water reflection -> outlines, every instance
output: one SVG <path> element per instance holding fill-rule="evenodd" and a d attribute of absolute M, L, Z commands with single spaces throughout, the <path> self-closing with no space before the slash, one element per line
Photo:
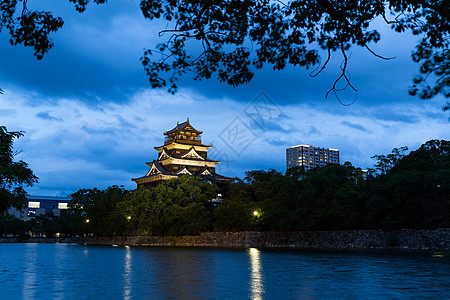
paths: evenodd
<path fill-rule="evenodd" d="M 24 279 L 22 290 L 24 299 L 35 299 L 35 294 L 36 278 L 37 257 L 37 253 L 36 249 L 38 244 L 27 243 L 25 246 L 25 269 L 23 273 Z"/>
<path fill-rule="evenodd" d="M 308 253 L 297 251 L 214 249 L 159 247 L 106 247 L 53 244 L 0 244 L 0 299 L 204 299 L 333 299 L 337 297 L 344 299 L 357 299 L 362 297 L 369 299 L 450 299 L 450 258 L 447 252 L 431 252 L 427 254 L 355 253 Z"/>
<path fill-rule="evenodd" d="M 87 259 L 88 257 L 89 251 L 87 246 L 85 246 L 83 252 L 84 258 Z"/>
<path fill-rule="evenodd" d="M 443 258 L 445 256 L 440 252 L 434 252 L 432 256 L 433 257 Z"/>
<path fill-rule="evenodd" d="M 261 265 L 260 256 L 260 251 L 255 248 L 251 248 L 247 251 L 249 251 L 251 272 L 250 277 L 250 282 L 251 298 L 255 300 L 263 299 L 262 298 L 262 294 L 264 293 L 264 289 L 262 279 Z"/>
<path fill-rule="evenodd" d="M 129 246 L 125 246 L 126 252 L 125 251 L 124 270 L 124 275 L 123 273 L 124 279 L 124 293 L 123 298 L 126 299 L 131 299 L 132 285 L 132 265 L 131 260 L 132 256 L 131 253 L 131 249 Z"/>
<path fill-rule="evenodd" d="M 57 244 L 59 245 L 55 245 L 55 251 L 53 268 L 56 275 L 55 276 L 53 284 L 53 289 L 54 293 L 53 295 L 53 299 L 64 299 L 65 281 L 63 276 L 58 276 L 64 272 L 65 266 L 69 260 L 68 259 L 66 249 L 66 245 L 61 245 Z"/>
<path fill-rule="evenodd" d="M 155 273 L 154 282 L 162 297 L 167 298 L 196 298 L 196 295 L 207 292 L 214 287 L 211 282 L 214 278 L 214 270 L 210 268 L 210 262 L 206 256 L 201 254 L 205 252 L 201 249 L 193 250 L 190 256 L 179 249 L 171 248 L 165 248 L 164 251 L 152 252 L 152 256 L 148 263 L 148 267 L 152 269 Z"/>

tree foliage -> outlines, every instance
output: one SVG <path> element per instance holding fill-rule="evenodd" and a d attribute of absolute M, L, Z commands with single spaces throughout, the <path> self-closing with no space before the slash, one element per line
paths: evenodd
<path fill-rule="evenodd" d="M 193 73 L 196 80 L 208 79 L 214 76 L 220 81 L 235 86 L 247 83 L 253 78 L 255 70 L 267 65 L 278 71 L 292 65 L 314 70 L 309 74 L 314 77 L 323 71 L 333 56 L 338 55 L 342 59 L 341 72 L 327 93 L 337 93 L 343 86 L 357 90 L 351 83 L 348 71 L 350 47 L 361 47 L 380 59 L 390 59 L 374 52 L 370 47 L 381 40 L 381 33 L 371 25 L 374 19 L 381 18 L 397 32 L 410 31 L 421 38 L 412 54 L 412 60 L 420 64 L 419 74 L 413 78 L 413 83 L 409 90 L 410 94 L 426 99 L 439 94 L 450 97 L 449 5 L 446 0 L 427 1 L 417 0 L 299 0 L 285 1 L 253 0 L 189 0 L 185 1 L 163 0 L 140 0 L 140 7 L 144 17 L 150 20 L 161 19 L 167 22 L 166 29 L 160 31 L 159 36 L 166 40 L 155 48 L 146 50 L 141 60 L 152 87 L 169 87 L 169 91 L 175 93 L 180 76 L 186 73 Z M 35 50 L 38 60 L 54 46 L 48 35 L 63 27 L 63 20 L 47 11 L 30 11 L 27 6 L 28 0 L 2 0 L 0 4 L 0 29 L 9 31 L 11 45 L 22 44 Z M 69 0 L 78 12 L 83 12 L 90 2 L 98 4 L 106 3 L 106 0 Z"/>
<path fill-rule="evenodd" d="M 402 147 L 400 148 L 394 148 L 391 153 L 391 154 L 386 155 L 382 154 L 380 155 L 376 155 L 370 158 L 378 160 L 377 161 L 375 165 L 375 169 L 382 174 L 387 174 L 394 166 L 398 165 L 398 164 L 405 155 L 405 152 L 409 149 L 406 147 Z"/>
<path fill-rule="evenodd" d="M 8 31 L 10 38 L 10 44 L 15 45 L 22 44 L 27 47 L 34 48 L 34 54 L 38 59 L 42 59 L 43 57 L 54 45 L 50 38 L 50 34 L 57 31 L 63 26 L 64 22 L 62 18 L 53 16 L 52 12 L 48 11 L 30 10 L 28 4 L 29 0 L 0 0 L 0 33 L 4 30 Z M 75 7 L 78 12 L 83 12 L 90 0 L 69 0 Z M 99 4 L 106 3 L 106 0 L 93 0 L 92 2 Z"/>
<path fill-rule="evenodd" d="M 431 140 L 424 144 L 418 149 L 403 157 L 390 169 L 371 180 L 368 189 L 368 211 L 373 223 L 377 223 L 384 228 L 434 228 L 450 226 L 450 142 L 443 140 Z"/>
<path fill-rule="evenodd" d="M 213 230 L 220 231 L 271 230 L 277 231 L 310 230 L 389 229 L 434 229 L 450 226 L 450 142 L 443 140 L 432 140 L 406 155 L 406 147 L 394 148 L 391 154 L 374 156 L 377 170 L 365 180 L 361 168 L 356 168 L 347 162 L 342 165 L 334 164 L 306 171 L 299 167 L 290 168 L 283 174 L 272 169 L 246 172 L 245 179 L 230 183 L 225 192 L 222 205 L 216 208 L 209 200 L 214 199 L 218 191 L 217 187 L 196 177 L 186 175 L 161 184 L 154 188 L 130 192 L 114 185 L 105 190 L 83 189 L 73 194 L 73 199 L 70 203 L 71 210 L 59 217 L 43 216 L 24 224 L 6 215 L 0 216 L 0 234 L 25 235 L 25 230 L 50 236 L 57 232 L 72 235 L 88 234 L 99 235 L 192 235 Z"/>
<path fill-rule="evenodd" d="M 328 230 L 356 228 L 362 225 L 363 188 L 364 182 L 361 176 L 361 170 L 354 167 L 348 163 L 344 165 L 331 165 L 305 172 L 303 168 L 297 167 L 288 170 L 284 175 L 273 170 L 266 171 L 260 170 L 246 173 L 247 184 L 232 182 L 226 202 L 228 206 L 222 209 L 225 211 L 234 207 L 243 200 L 248 206 L 250 212 L 247 216 L 252 218 L 252 222 L 246 221 L 246 230 L 254 229 L 265 230 Z M 236 199 L 233 195 L 237 190 L 241 193 L 245 191 L 246 198 Z M 232 228 L 229 223 L 225 228 Z M 234 225 L 235 230 L 240 226 Z"/>
<path fill-rule="evenodd" d="M 78 191 L 72 195 L 72 200 L 69 202 L 69 206 L 72 210 L 73 216 L 85 224 L 77 224 L 86 231 L 84 233 L 91 233 L 97 235 L 105 235 L 109 236 L 122 234 L 126 231 L 127 223 L 126 216 L 118 208 L 119 203 L 123 201 L 124 196 L 128 193 L 124 188 L 116 186 L 110 186 L 106 190 L 90 189 L 83 189 Z M 81 218 L 79 217 L 83 214 L 85 215 Z"/>
<path fill-rule="evenodd" d="M 377 18 L 383 18 L 396 32 L 402 32 L 408 29 L 415 35 L 419 35 L 421 39 L 412 56 L 415 62 L 421 63 L 420 74 L 414 78 L 414 83 L 410 90 L 411 95 L 419 94 L 421 98 L 429 98 L 437 94 L 450 95 L 448 87 L 450 78 L 449 65 L 449 27 L 448 23 L 449 9 L 447 1 L 441 0 L 431 2 L 411 0 L 379 0 L 375 1 L 359 0 L 314 0 L 273 1 L 265 0 L 189 1 L 172 1 L 142 0 L 141 9 L 147 19 L 163 19 L 173 26 L 159 32 L 169 38 L 154 51 L 147 49 L 142 60 L 153 87 L 169 86 L 169 90 L 173 92 L 176 88 L 176 82 L 183 73 L 194 72 L 196 79 L 208 79 L 214 75 L 219 80 L 234 86 L 249 82 L 253 76 L 254 68 L 259 69 L 266 65 L 272 66 L 273 70 L 281 70 L 290 65 L 308 68 L 315 67 L 310 76 L 317 76 L 327 65 L 333 55 L 340 54 L 342 58 L 341 73 L 327 93 L 337 93 L 342 85 L 357 90 L 351 83 L 348 71 L 349 49 L 353 46 L 362 47 L 375 56 L 386 59 L 372 50 L 370 45 L 378 42 L 381 36 L 379 31 L 370 27 L 372 21 Z M 435 75 L 435 82 L 431 87 L 427 82 Z M 200 47 L 201 51 L 197 53 L 191 49 Z M 326 53 L 325 58 L 321 60 L 321 52 Z"/>
<path fill-rule="evenodd" d="M 288 169 L 285 175 L 273 170 L 247 171 L 246 182 L 231 183 L 226 199 L 227 206 L 216 210 L 217 220 L 216 229 L 221 230 L 294 230 L 333 230 L 356 229 L 399 229 L 403 228 L 430 229 L 450 226 L 450 142 L 443 140 L 430 140 L 418 149 L 406 155 L 407 147 L 394 148 L 390 154 L 374 156 L 376 170 L 365 180 L 362 175 L 362 170 L 354 167 L 349 163 L 342 165 L 331 165 L 306 172 L 301 168 Z M 258 210 L 258 215 L 248 219 L 254 210 Z"/>
<path fill-rule="evenodd" d="M 23 186 L 31 186 L 39 180 L 24 161 L 14 161 L 15 154 L 13 150 L 13 140 L 23 136 L 23 132 L 19 131 L 13 132 L 8 132 L 5 126 L 0 126 L 0 212 L 5 211 L 10 205 L 20 209 L 24 206 L 26 193 Z"/>
<path fill-rule="evenodd" d="M 130 218 L 130 224 L 133 232 L 148 234 L 173 235 L 194 234 L 209 230 L 213 213 L 209 209 L 209 201 L 215 197 L 217 190 L 215 186 L 203 181 L 198 177 L 184 175 L 177 179 L 172 179 L 149 190 L 143 190 L 128 194 L 125 200 L 121 205 L 121 209 L 125 211 Z"/>

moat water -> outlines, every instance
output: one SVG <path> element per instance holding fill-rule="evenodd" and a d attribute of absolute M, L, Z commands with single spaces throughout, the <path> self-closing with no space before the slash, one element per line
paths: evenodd
<path fill-rule="evenodd" d="M 351 252 L 314 252 L 279 250 L 261 250 L 253 248 L 240 250 L 178 247 L 103 247 L 68 244 L 0 244 L 0 299 L 7 299 L 234 299 L 442 299 L 450 299 L 450 253 L 431 252 L 427 253 Z"/>

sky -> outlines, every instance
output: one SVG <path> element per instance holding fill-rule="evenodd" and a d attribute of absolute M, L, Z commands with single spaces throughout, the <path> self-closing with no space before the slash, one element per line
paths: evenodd
<path fill-rule="evenodd" d="M 68 1 L 52 0 L 29 1 L 30 9 L 49 10 L 65 20 L 63 28 L 51 36 L 55 46 L 41 61 L 36 60 L 31 49 L 9 45 L 8 37 L 3 31 L 0 35 L 0 86 L 5 92 L 0 97 L 0 125 L 6 126 L 9 131 L 24 131 L 24 136 L 15 141 L 16 160 L 24 160 L 39 178 L 39 183 L 26 190 L 33 195 L 65 196 L 83 188 L 105 188 L 112 185 L 121 185 L 130 190 L 137 186 L 131 179 L 145 175 L 149 168 L 144 164 L 157 158 L 155 147 L 164 144 L 164 132 L 189 118 L 192 125 L 203 132 L 202 142 L 213 146 L 208 156 L 222 161 L 215 170 L 221 175 L 243 177 L 246 170 L 273 169 L 285 173 L 285 149 L 294 145 L 303 144 L 339 149 L 341 164 L 348 160 L 355 166 L 363 168 L 373 167 L 374 161 L 371 157 L 378 154 L 388 154 L 395 147 L 407 146 L 412 151 L 430 139 L 450 139 L 450 115 L 442 110 L 446 100 L 441 96 L 425 101 L 408 95 L 407 90 L 419 66 L 412 61 L 410 56 L 418 37 L 395 33 L 376 19 L 373 25 L 381 32 L 382 40 L 371 48 L 385 56 L 396 56 L 394 60 L 384 61 L 361 49 L 352 48 L 349 68 L 352 84 L 359 90 L 356 94 L 346 90 L 341 96 L 342 103 L 350 103 L 356 98 L 355 104 L 344 106 L 332 94 L 325 100 L 325 94 L 338 76 L 341 57 L 335 56 L 326 70 L 316 78 L 310 78 L 309 71 L 299 68 L 289 67 L 282 71 L 273 71 L 269 66 L 258 71 L 250 84 L 234 88 L 215 80 L 193 81 L 190 75 L 180 80 L 178 92 L 173 96 L 164 89 L 151 89 L 139 60 L 145 49 L 151 49 L 164 40 L 158 37 L 158 32 L 166 26 L 165 22 L 144 20 L 137 0 L 122 0 L 110 1 L 105 5 L 90 5 L 85 13 L 79 15 Z"/>

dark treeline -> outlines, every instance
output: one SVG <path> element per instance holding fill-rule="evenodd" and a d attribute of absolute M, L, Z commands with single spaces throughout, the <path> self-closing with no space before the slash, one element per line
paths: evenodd
<path fill-rule="evenodd" d="M 406 148 L 394 149 L 391 154 L 374 156 L 377 162 L 364 180 L 362 170 L 353 166 L 348 162 L 342 165 L 331 165 L 306 172 L 300 167 L 289 168 L 285 174 L 272 170 L 264 171 L 260 170 L 246 172 L 245 178 L 219 188 L 196 177 L 184 176 L 160 185 L 154 189 L 129 192 L 118 186 L 112 186 L 105 190 L 85 189 L 77 191 L 69 205 L 70 209 L 60 217 L 40 216 L 34 220 L 24 222 L 4 215 L 0 221 L 0 232 L 16 233 L 37 232 L 52 235 L 57 232 L 67 235 L 187 235 L 210 231 L 274 230 L 278 231 L 311 230 L 384 229 L 431 229 L 450 227 L 450 141 L 431 140 L 405 156 Z M 215 207 L 211 201 L 219 192 L 223 195 L 222 205 Z"/>

